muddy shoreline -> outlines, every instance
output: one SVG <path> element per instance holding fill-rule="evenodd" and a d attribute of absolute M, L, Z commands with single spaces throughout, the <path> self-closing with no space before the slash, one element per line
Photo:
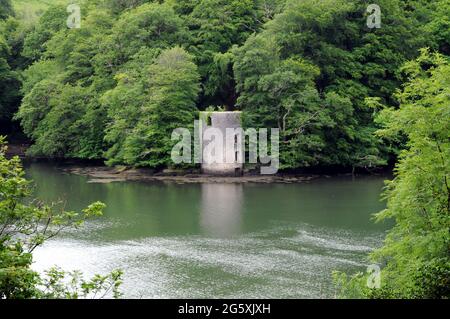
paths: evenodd
<path fill-rule="evenodd" d="M 7 148 L 6 154 L 5 154 L 7 158 L 11 158 L 15 156 L 17 156 L 22 159 L 23 159 L 27 158 L 26 153 L 27 149 L 29 148 L 29 144 L 24 144 L 26 143 L 22 144 L 9 144 Z"/>
<path fill-rule="evenodd" d="M 57 169 L 64 173 L 88 177 L 88 183 L 105 183 L 129 181 L 158 182 L 165 182 L 181 184 L 194 183 L 283 183 L 299 183 L 308 182 L 320 177 L 341 176 L 345 176 L 352 175 L 348 169 L 344 169 L 317 168 L 307 171 L 280 172 L 274 175 L 261 175 L 256 171 L 252 172 L 248 171 L 242 176 L 235 177 L 229 176 L 216 176 L 201 174 L 200 169 L 184 170 L 173 170 L 169 169 L 158 171 L 142 168 L 133 168 L 122 166 L 110 167 L 103 164 L 103 161 L 99 160 L 59 159 L 37 158 L 26 156 L 26 151 L 29 146 L 28 144 L 10 144 L 8 148 L 7 157 L 18 156 L 26 163 L 41 162 L 54 163 Z M 385 168 L 374 172 L 362 172 L 362 175 L 378 175 L 391 170 Z"/>
<path fill-rule="evenodd" d="M 88 177 L 88 183 L 105 183 L 129 181 L 164 182 L 170 182 L 180 184 L 205 183 L 292 183 L 307 182 L 319 177 L 319 175 L 245 175 L 237 177 L 225 176 L 218 176 L 206 175 L 198 173 L 184 173 L 179 171 L 175 172 L 163 172 L 155 173 L 151 170 L 143 169 L 97 166 L 86 167 L 76 166 L 69 166 L 57 168 L 65 173 L 79 175 Z"/>

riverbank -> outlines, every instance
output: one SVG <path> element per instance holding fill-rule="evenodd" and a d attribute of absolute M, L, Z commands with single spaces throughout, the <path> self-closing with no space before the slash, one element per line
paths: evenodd
<path fill-rule="evenodd" d="M 38 158 L 28 157 L 25 152 L 29 146 L 28 144 L 10 144 L 8 148 L 7 157 L 18 156 L 25 162 L 54 162 L 60 171 L 64 173 L 82 176 L 88 176 L 88 183 L 106 183 L 128 181 L 161 182 L 171 182 L 180 184 L 191 183 L 296 183 L 307 182 L 320 177 L 324 177 L 340 175 L 352 175 L 350 168 L 334 167 L 315 167 L 289 171 L 281 171 L 277 174 L 273 175 L 260 175 L 258 170 L 254 171 L 246 170 L 243 176 L 215 176 L 202 174 L 199 169 L 176 170 L 171 169 L 157 170 L 141 168 L 134 168 L 123 166 L 109 167 L 104 165 L 101 160 L 58 159 Z M 388 170 L 388 168 L 381 168 L 374 171 L 366 171 L 360 172 L 364 175 L 377 175 L 382 174 Z"/>
<path fill-rule="evenodd" d="M 28 156 L 26 156 L 26 152 L 29 147 L 29 144 L 24 143 L 22 144 L 8 144 L 8 147 L 6 153 L 6 157 L 9 158 L 16 156 L 21 157 L 19 158 L 24 159 Z"/>
<path fill-rule="evenodd" d="M 165 170 L 161 172 L 155 172 L 149 169 L 142 169 L 119 167 L 91 166 L 87 167 L 83 167 L 75 165 L 71 165 L 66 167 L 60 167 L 59 169 L 66 173 L 89 177 L 89 183 L 107 183 L 125 181 L 171 182 L 180 184 L 191 183 L 295 183 L 311 181 L 320 175 L 245 175 L 237 177 L 225 176 L 214 176 L 201 174 L 200 172 L 190 171 Z"/>

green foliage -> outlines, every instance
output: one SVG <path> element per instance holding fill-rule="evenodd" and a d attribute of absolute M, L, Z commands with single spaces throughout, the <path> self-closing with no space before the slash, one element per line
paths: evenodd
<path fill-rule="evenodd" d="M 17 26 L 14 18 L 10 18 L 4 21 L 0 21 L 0 132 L 6 132 L 13 115 L 17 110 L 21 95 L 20 92 L 20 86 L 19 73 L 15 70 L 16 64 L 15 58 L 17 57 L 16 36 L 16 32 Z"/>
<path fill-rule="evenodd" d="M 26 57 L 34 61 L 39 60 L 45 50 L 45 44 L 58 31 L 66 27 L 66 23 L 67 15 L 65 6 L 52 6 L 40 17 L 39 22 L 30 33 L 28 33 L 25 39 L 24 48 L 22 54 Z"/>
<path fill-rule="evenodd" d="M 261 33 L 250 37 L 242 47 L 234 50 L 234 71 L 239 97 L 236 104 L 252 119 L 251 124 L 263 126 L 274 125 L 284 132 L 285 145 L 290 146 L 282 152 L 282 165 L 287 168 L 293 168 L 311 165 L 339 165 L 371 167 L 382 164 L 387 160 L 385 148 L 373 134 L 376 129 L 373 119 L 373 110 L 363 101 L 367 97 L 377 97 L 389 105 L 395 105 L 392 95 L 400 83 L 395 71 L 407 60 L 415 56 L 418 49 L 428 43 L 426 37 L 417 36 L 417 29 L 421 26 L 415 12 L 405 11 L 400 1 L 381 1 L 383 24 L 382 28 L 372 30 L 367 28 L 363 13 L 367 5 L 364 1 L 329 0 L 320 2 L 308 1 L 289 1 L 283 12 L 267 23 Z M 295 60 L 302 60 L 318 70 L 313 72 L 282 66 Z M 296 82 L 302 82 L 302 77 L 309 78 L 308 89 Z M 292 129 L 285 127 L 289 121 L 294 124 Z M 308 101 L 311 107 L 304 105 Z M 309 129 L 302 129 L 305 124 Z"/>
<path fill-rule="evenodd" d="M 362 288 L 365 276 L 359 275 L 348 281 L 344 281 L 342 294 L 347 297 L 349 291 L 356 291 L 350 287 L 359 287 L 363 297 L 384 298 L 449 298 L 450 258 L 449 243 L 450 215 L 450 74 L 450 64 L 448 59 L 441 55 L 422 50 L 420 57 L 416 60 L 406 63 L 402 69 L 409 81 L 396 95 L 400 105 L 399 109 L 385 108 L 376 119 L 384 126 L 377 133 L 384 138 L 390 139 L 401 134 L 407 138 L 407 148 L 401 152 L 400 159 L 396 167 L 394 180 L 388 182 L 384 196 L 387 200 L 387 208 L 376 215 L 376 220 L 394 219 L 396 223 L 393 229 L 387 235 L 383 246 L 371 254 L 372 261 L 386 265 L 381 272 L 382 288 L 370 290 Z"/>
<path fill-rule="evenodd" d="M 68 85 L 62 86 L 56 84 L 55 91 L 51 93 L 56 93 L 48 101 L 48 109 L 42 112 L 44 117 L 38 124 L 33 133 L 36 137 L 35 143 L 30 150 L 30 153 L 36 155 L 45 155 L 53 157 L 74 157 L 78 154 L 80 145 L 79 136 L 76 134 L 82 130 L 80 122 L 84 114 L 87 113 L 88 104 L 87 103 L 90 99 L 89 91 L 79 86 L 72 86 Z M 27 104 L 24 104 L 20 111 L 23 112 L 29 111 L 26 108 Z M 35 99 L 29 99 L 35 102 Z M 17 115 L 21 116 L 22 112 Z"/>
<path fill-rule="evenodd" d="M 235 85 L 232 72 L 232 65 L 226 52 L 234 45 L 242 45 L 247 38 L 252 34 L 259 31 L 260 27 L 274 16 L 280 9 L 282 1 L 270 0 L 232 0 L 203 0 L 199 1 L 187 1 L 191 5 L 189 9 L 185 7 L 183 12 L 190 12 L 186 19 L 191 31 L 191 38 L 190 50 L 194 54 L 196 63 L 199 67 L 199 71 L 203 80 L 205 101 L 202 106 L 210 104 L 226 104 L 228 109 L 232 109 L 236 101 Z M 180 11 L 180 4 L 186 1 L 175 1 L 179 6 L 175 5 Z"/>
<path fill-rule="evenodd" d="M 276 46 L 272 40 L 260 36 L 256 36 L 249 39 L 245 46 L 235 51 L 236 56 L 235 71 L 239 91 L 242 91 L 238 101 L 245 111 L 245 125 L 251 127 L 279 127 L 282 140 L 280 151 L 282 168 L 288 168 L 316 164 L 320 162 L 319 154 L 321 149 L 325 147 L 325 129 L 333 127 L 335 123 L 331 117 L 332 108 L 346 107 L 344 100 L 340 106 L 340 101 L 330 95 L 323 102 L 313 82 L 320 73 L 319 69 L 304 59 L 290 58 L 285 60 L 281 59 Z"/>
<path fill-rule="evenodd" d="M 2 93 L 0 97 L 0 119 L 4 118 L 4 117 L 11 112 L 7 109 L 9 105 L 9 101 L 11 98 L 7 92 L 12 90 L 10 88 L 14 79 L 14 74 L 11 69 L 9 65 L 7 60 L 10 53 L 10 49 L 4 38 L 0 36 L 0 89 Z"/>
<path fill-rule="evenodd" d="M 99 80 L 94 77 L 96 67 L 94 57 L 98 50 L 98 39 L 103 31 L 111 27 L 103 11 L 96 11 L 85 20 L 83 29 L 77 30 L 67 30 L 66 28 L 54 29 L 52 34 L 44 43 L 45 51 L 41 53 L 39 60 L 33 63 L 23 74 L 24 78 L 22 90 L 24 97 L 19 111 L 16 115 L 16 119 L 20 120 L 24 132 L 36 141 L 30 152 L 36 155 L 62 157 L 99 158 L 102 154 L 103 124 L 106 114 L 101 110 L 97 99 L 104 81 Z M 47 27 L 48 22 L 45 14 L 34 31 L 27 36 L 24 44 L 28 45 L 36 39 L 44 39 L 48 36 Z M 62 124 L 72 126 L 69 131 Z M 31 51 L 29 46 L 25 51 Z M 60 22 L 65 22 L 61 17 Z"/>
<path fill-rule="evenodd" d="M 48 205 L 38 200 L 31 201 L 27 200 L 32 196 L 32 189 L 29 181 L 24 178 L 24 173 L 19 158 L 5 159 L 6 148 L 3 137 L 0 137 L 0 298 L 84 298 L 105 296 L 110 293 L 115 297 L 120 297 L 119 287 L 121 283 L 122 272 L 118 270 L 106 276 L 97 275 L 89 280 L 85 280 L 79 272 L 66 273 L 61 270 L 54 268 L 41 275 L 31 269 L 33 251 L 47 240 L 51 239 L 67 228 L 80 228 L 86 219 L 101 216 L 105 204 L 97 202 L 90 205 L 80 213 L 72 211 L 64 211 L 56 205 Z"/>
<path fill-rule="evenodd" d="M 113 74 L 118 70 L 120 66 L 127 62 L 143 48 L 153 48 L 164 49 L 184 42 L 186 36 L 186 29 L 181 18 L 177 16 L 171 7 L 165 4 L 149 3 L 140 6 L 132 10 L 124 12 L 114 24 L 111 35 L 102 42 L 101 52 L 97 57 L 99 61 L 103 66 L 107 65 L 106 71 Z"/>
<path fill-rule="evenodd" d="M 116 299 L 121 297 L 122 295 L 119 290 L 119 288 L 122 282 L 121 280 L 122 272 L 118 270 L 113 271 L 109 274 L 104 276 L 98 274 L 89 280 L 85 280 L 82 273 L 78 271 L 66 272 L 56 267 L 53 267 L 46 271 L 44 276 L 40 283 L 43 291 L 42 295 L 38 295 L 39 298 L 61 299 L 98 298 L 103 298 L 108 296 L 108 294 L 112 294 L 112 297 Z"/>
<path fill-rule="evenodd" d="M 35 141 L 29 154 L 53 157 L 99 158 L 106 156 L 110 163 L 127 163 L 135 165 L 144 165 L 141 159 L 114 155 L 121 147 L 122 138 L 112 137 L 109 127 L 119 135 L 123 136 L 125 132 L 117 132 L 120 120 L 108 125 L 108 114 L 119 115 L 114 113 L 115 106 L 105 102 L 109 97 L 103 98 L 105 93 L 116 87 L 116 91 L 120 91 L 121 84 L 116 82 L 123 73 L 129 76 L 134 72 L 142 72 L 143 64 L 149 66 L 162 50 L 184 42 L 187 30 L 183 22 L 168 4 L 148 3 L 123 12 L 117 17 L 112 16 L 108 10 L 94 4 L 85 8 L 82 29 L 60 28 L 60 7 L 51 8 L 41 18 L 38 24 L 25 40 L 24 54 L 39 59 L 24 72 L 23 91 L 24 99 L 16 118 L 20 121 L 25 133 Z M 143 90 L 134 96 L 129 96 L 126 113 L 130 116 L 125 119 L 128 127 L 138 124 L 132 119 L 133 105 L 140 109 L 144 106 L 138 105 L 130 100 L 148 102 L 148 97 L 142 95 Z M 191 103 L 191 96 L 187 94 L 185 103 L 176 102 L 180 112 L 195 105 Z M 179 81 L 180 86 L 172 91 L 181 97 L 185 89 L 180 75 L 170 77 Z M 149 73 L 139 75 L 139 80 L 147 85 L 152 81 L 146 77 L 159 75 Z M 163 155 L 157 152 L 165 160 L 155 159 L 154 163 L 166 162 L 170 152 Z M 161 133 L 171 135 L 164 128 L 165 122 L 157 122 L 161 127 Z M 172 125 L 185 125 L 186 121 L 178 122 L 175 117 Z M 162 84 L 167 86 L 164 90 L 175 86 L 175 82 Z M 35 54 L 30 54 L 37 51 L 34 47 L 45 48 Z M 147 122 L 140 124 L 141 129 L 150 122 L 147 117 Z M 152 130 L 157 130 L 160 126 L 154 126 Z M 148 95 L 153 94 L 146 88 Z M 155 90 L 161 89 L 155 85 Z"/>
<path fill-rule="evenodd" d="M 159 1 L 139 0 L 105 0 L 105 7 L 110 8 L 111 12 L 115 14 L 119 14 L 126 10 L 132 9 L 147 2 L 157 2 Z"/>
<path fill-rule="evenodd" d="M 416 8 L 420 15 L 423 25 L 419 30 L 426 33 L 432 40 L 429 44 L 429 47 L 446 55 L 450 55 L 450 3 L 447 1 L 432 1 L 420 0 L 412 1 L 408 1 L 410 6 Z"/>
<path fill-rule="evenodd" d="M 134 166 L 162 167 L 171 165 L 170 152 L 174 144 L 171 140 L 171 133 L 175 128 L 192 126 L 197 110 L 195 104 L 199 90 L 199 77 L 196 66 L 192 61 L 192 57 L 179 47 L 175 47 L 164 51 L 149 65 L 140 72 L 136 69 L 134 74 L 121 74 L 117 76 L 119 83 L 114 89 L 106 93 L 102 100 L 108 107 L 111 120 L 106 139 L 112 146 L 106 154 L 111 164 L 123 162 Z M 138 63 L 137 67 L 142 69 L 142 64 Z"/>
<path fill-rule="evenodd" d="M 374 134 L 378 127 L 374 117 L 378 103 L 399 106 L 393 95 L 404 79 L 397 73 L 400 66 L 417 55 L 418 49 L 427 46 L 448 54 L 448 3 L 443 0 L 430 2 L 422 0 L 382 0 L 378 2 L 382 10 L 382 28 L 367 29 L 367 1 L 357 0 L 292 1 L 278 0 L 181 0 L 159 1 L 129 0 L 97 0 L 82 2 L 82 29 L 68 29 L 65 24 L 67 13 L 63 5 L 50 6 L 21 41 L 17 31 L 11 32 L 6 41 L 7 52 L 0 76 L 0 85 L 7 87 L 0 103 L 6 121 L 10 121 L 17 108 L 17 100 L 23 95 L 22 105 L 16 116 L 25 132 L 35 143 L 30 152 L 35 155 L 54 157 L 99 158 L 106 159 L 107 163 L 159 167 L 166 165 L 169 132 L 167 122 L 152 114 L 159 109 L 151 99 L 164 89 L 150 80 L 152 76 L 160 80 L 158 73 L 149 73 L 158 55 L 171 48 L 180 47 L 191 55 L 200 75 L 200 90 L 194 106 L 200 111 L 210 105 L 224 105 L 226 110 L 242 109 L 246 124 L 255 127 L 278 127 L 281 132 L 281 167 L 287 169 L 320 165 L 333 165 L 368 168 L 383 165 L 397 155 L 404 142 L 402 138 L 387 142 Z M 164 82 L 165 90 L 171 89 L 168 99 L 183 110 L 192 109 L 191 88 Z M 186 107 L 173 100 L 172 91 L 187 93 Z M 173 126 L 184 125 L 190 116 L 180 118 L 171 110 Z M 18 93 L 19 70 L 28 67 L 23 73 L 22 92 Z M 161 147 L 149 139 L 165 139 Z M 17 50 L 22 48 L 22 61 L 18 64 Z M 20 27 L 8 29 L 27 30 Z"/>
<path fill-rule="evenodd" d="M 11 0 L 0 0 L 0 20 L 3 20 L 10 16 L 13 16 L 14 14 L 13 6 L 12 5 Z"/>

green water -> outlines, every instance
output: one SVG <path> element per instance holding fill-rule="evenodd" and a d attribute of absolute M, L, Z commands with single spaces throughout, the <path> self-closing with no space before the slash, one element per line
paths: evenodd
<path fill-rule="evenodd" d="M 64 200 L 67 209 L 80 209 L 94 201 L 100 200 L 107 204 L 104 216 L 88 222 L 82 230 L 65 233 L 36 250 L 34 268 L 41 271 L 56 264 L 67 270 L 79 269 L 88 274 L 105 273 L 118 267 L 125 271 L 123 289 L 125 297 L 136 298 L 318 298 L 333 297 L 334 293 L 331 277 L 332 270 L 364 271 L 368 264 L 365 258 L 370 251 L 380 245 L 385 232 L 390 225 L 373 223 L 370 216 L 385 206 L 379 199 L 385 177 L 340 177 L 324 178 L 300 184 L 186 184 L 133 182 L 91 183 L 87 177 L 66 174 L 51 164 L 32 164 L 27 167 L 27 176 L 35 180 L 37 197 L 50 201 Z"/>

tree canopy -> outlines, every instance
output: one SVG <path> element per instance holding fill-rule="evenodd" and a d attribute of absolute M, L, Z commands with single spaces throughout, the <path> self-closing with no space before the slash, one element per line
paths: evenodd
<path fill-rule="evenodd" d="M 399 106 L 393 95 L 403 80 L 398 73 L 400 65 L 417 56 L 419 48 L 428 47 L 448 54 L 448 4 L 430 4 L 426 1 L 381 1 L 383 27 L 372 29 L 367 28 L 367 2 L 356 0 L 297 1 L 267 0 L 227 1 L 217 0 L 125 1 L 100 0 L 82 2 L 82 28 L 69 30 L 66 26 L 67 13 L 64 6 L 57 4 L 47 9 L 17 47 L 21 49 L 21 65 L 11 66 L 11 45 L 14 35 L 7 32 L 0 58 L 2 68 L 0 85 L 6 86 L 0 99 L 5 119 L 10 121 L 23 94 L 21 106 L 15 117 L 34 144 L 29 153 L 42 156 L 105 159 L 107 163 L 157 167 L 169 166 L 169 154 L 153 153 L 150 140 L 161 138 L 171 127 L 186 126 L 197 110 L 203 110 L 211 106 L 244 111 L 245 125 L 255 127 L 275 127 L 281 130 L 281 167 L 287 169 L 315 166 L 375 167 L 391 161 L 402 145 L 388 144 L 374 134 L 379 125 L 374 121 L 374 109 L 364 101 L 368 97 L 377 97 L 389 106 Z M 172 50 L 183 50 L 197 68 L 189 67 L 193 86 L 164 81 L 157 85 L 153 82 L 159 75 L 154 64 L 159 55 Z M 157 103 L 170 103 L 182 113 L 187 109 L 192 113 L 186 117 L 173 117 L 171 126 L 157 117 L 142 118 L 144 109 L 149 114 L 150 97 L 158 95 L 160 91 L 173 96 Z M 22 78 L 22 88 L 19 92 L 17 78 Z M 185 104 L 172 100 L 183 98 Z M 145 134 L 134 141 L 136 135 Z"/>

